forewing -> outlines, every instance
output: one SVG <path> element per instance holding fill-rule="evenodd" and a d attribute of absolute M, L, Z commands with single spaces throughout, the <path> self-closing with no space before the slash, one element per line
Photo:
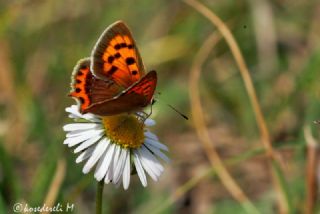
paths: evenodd
<path fill-rule="evenodd" d="M 106 80 L 111 80 L 124 87 L 127 88 L 133 84 L 141 79 L 145 72 L 141 57 L 137 48 L 134 40 L 127 26 L 121 21 L 117 21 L 106 29 L 102 34 L 98 40 L 93 50 L 91 55 L 92 61 L 91 67 L 93 74 L 99 78 Z"/>

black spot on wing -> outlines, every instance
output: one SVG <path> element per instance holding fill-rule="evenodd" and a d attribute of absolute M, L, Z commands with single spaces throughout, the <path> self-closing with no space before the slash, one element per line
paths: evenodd
<path fill-rule="evenodd" d="M 131 65 L 135 63 L 135 59 L 133 57 L 130 57 L 126 58 L 126 63 L 127 65 Z"/>
<path fill-rule="evenodd" d="M 120 58 L 121 57 L 120 53 L 117 53 L 113 56 L 116 58 Z"/>
<path fill-rule="evenodd" d="M 112 75 L 118 70 L 118 67 L 114 66 L 113 65 L 107 73 L 107 74 L 111 76 Z"/>
<path fill-rule="evenodd" d="M 111 63 L 113 62 L 115 58 L 113 56 L 109 56 L 108 58 L 108 62 Z"/>
<path fill-rule="evenodd" d="M 84 98 L 83 97 L 79 97 L 80 103 L 84 103 Z"/>
<path fill-rule="evenodd" d="M 135 70 L 133 70 L 132 73 L 132 75 L 137 75 L 139 73 Z"/>
<path fill-rule="evenodd" d="M 117 44 L 113 47 L 117 50 L 119 50 L 121 47 L 121 45 L 119 44 Z"/>

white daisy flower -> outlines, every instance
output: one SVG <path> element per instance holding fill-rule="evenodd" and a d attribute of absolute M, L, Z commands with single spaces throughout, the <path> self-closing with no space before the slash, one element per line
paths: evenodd
<path fill-rule="evenodd" d="M 159 142 L 158 137 L 150 131 L 148 127 L 155 125 L 155 121 L 148 118 L 142 123 L 138 116 L 126 114 L 105 117 L 101 117 L 90 113 L 84 114 L 80 113 L 77 105 L 73 105 L 65 109 L 69 113 L 69 117 L 74 119 L 76 123 L 66 124 L 63 128 L 67 133 L 64 143 L 71 147 L 76 146 L 73 153 L 79 153 L 76 163 L 86 161 L 82 171 L 86 174 L 95 167 L 94 172 L 94 177 L 100 182 L 103 178 L 105 183 L 113 183 L 117 185 L 123 184 L 124 190 L 129 187 L 131 173 L 136 171 L 143 186 L 147 187 L 147 180 L 145 172 L 155 181 L 157 182 L 164 169 L 157 158 L 159 158 L 169 163 L 169 159 L 163 151 L 168 151 L 168 147 Z"/>

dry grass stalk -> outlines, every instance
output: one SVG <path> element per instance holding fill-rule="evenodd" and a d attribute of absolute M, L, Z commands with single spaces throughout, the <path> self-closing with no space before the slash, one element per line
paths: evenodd
<path fill-rule="evenodd" d="M 216 171 L 219 178 L 226 188 L 235 199 L 241 203 L 248 212 L 252 213 L 252 211 L 259 213 L 252 203 L 232 177 L 227 170 L 219 155 L 215 149 L 211 140 L 205 123 L 203 110 L 201 106 L 200 96 L 198 83 L 200 78 L 201 68 L 207 57 L 214 46 L 220 38 L 217 34 L 213 34 L 205 41 L 199 51 L 196 55 L 191 69 L 189 81 L 189 91 L 192 114 L 193 119 L 198 136 L 202 144 L 204 150 L 212 166 Z"/>
<path fill-rule="evenodd" d="M 44 204 L 48 207 L 53 207 L 55 202 L 61 186 L 65 176 L 66 168 L 66 162 L 64 159 L 60 159 L 57 163 L 57 167 L 53 179 L 46 196 L 43 204 Z M 47 212 L 42 212 L 42 214 L 49 213 Z"/>
<path fill-rule="evenodd" d="M 208 19 L 212 22 L 213 25 L 217 27 L 218 31 L 219 31 L 226 41 L 229 47 L 239 69 L 241 75 L 252 106 L 254 111 L 255 116 L 259 130 L 260 130 L 261 140 L 266 150 L 267 155 L 270 161 L 270 166 L 274 163 L 278 163 L 276 156 L 271 143 L 269 132 L 267 128 L 265 120 L 259 103 L 257 97 L 248 69 L 245 62 L 240 50 L 232 34 L 229 29 L 223 21 L 214 13 L 206 7 L 197 1 L 193 0 L 183 0 L 185 2 Z M 278 196 L 279 212 L 282 213 L 289 213 L 289 205 L 282 186 L 280 185 L 280 181 L 276 173 L 276 170 L 272 168 L 271 173 L 272 179 Z"/>
<path fill-rule="evenodd" d="M 305 126 L 304 129 L 304 135 L 307 145 L 307 152 L 306 173 L 306 187 L 307 195 L 306 193 L 305 212 L 306 214 L 310 214 L 314 213 L 314 210 L 317 199 L 317 191 L 318 189 L 316 177 L 316 168 L 317 160 L 318 146 L 316 141 L 312 135 L 310 126 Z"/>

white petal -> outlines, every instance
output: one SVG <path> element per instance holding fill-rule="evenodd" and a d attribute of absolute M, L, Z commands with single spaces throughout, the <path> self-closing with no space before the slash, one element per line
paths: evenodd
<path fill-rule="evenodd" d="M 162 152 L 157 148 L 155 146 L 151 145 L 143 145 L 146 147 L 150 150 L 157 156 L 164 160 L 165 162 L 169 163 L 170 161 L 170 159 Z"/>
<path fill-rule="evenodd" d="M 65 111 L 75 115 L 79 115 L 80 113 L 78 109 L 80 108 L 76 105 L 72 105 L 72 106 L 66 108 Z"/>
<path fill-rule="evenodd" d="M 112 159 L 112 163 L 111 161 L 110 166 L 105 178 L 105 183 L 107 184 L 111 182 L 109 181 L 112 181 L 114 174 L 117 164 L 121 148 L 120 146 L 115 144 L 115 149 L 113 158 Z"/>
<path fill-rule="evenodd" d="M 144 169 L 150 176 L 154 181 L 158 181 L 158 175 L 155 173 L 154 172 L 152 168 L 143 156 L 140 151 L 142 149 L 138 149 L 134 151 L 134 152 L 138 157 L 141 162 L 142 165 Z"/>
<path fill-rule="evenodd" d="M 98 179 L 100 178 L 95 175 L 99 173 L 98 172 L 102 170 L 103 166 L 102 168 L 102 163 L 106 157 L 106 155 L 110 148 L 111 144 L 110 143 L 110 147 L 109 145 L 104 152 L 98 160 L 98 162 L 95 168 L 95 170 L 94 177 L 95 177 L 97 181 L 101 181 L 101 179 Z M 106 173 L 106 172 L 107 171 L 103 172 Z"/>
<path fill-rule="evenodd" d="M 164 169 L 163 167 L 153 154 L 145 147 L 143 146 L 140 151 L 142 151 L 145 158 L 150 164 L 149 165 L 153 166 L 152 168 L 154 172 L 158 172 L 154 169 L 157 169 L 160 173 L 158 174 L 159 176 Z"/>
<path fill-rule="evenodd" d="M 87 148 L 95 143 L 99 141 L 99 140 L 102 136 L 103 135 L 99 135 L 95 136 L 83 142 L 77 147 L 76 148 L 74 151 L 74 153 L 77 153 Z"/>
<path fill-rule="evenodd" d="M 114 171 L 113 176 L 112 178 L 111 176 L 111 180 L 113 179 L 115 175 L 114 174 L 116 170 L 118 165 L 118 162 L 120 158 L 122 150 L 122 147 L 118 145 L 117 145 L 114 158 L 113 167 L 113 173 Z"/>
<path fill-rule="evenodd" d="M 79 115 L 69 114 L 68 117 L 76 120 L 79 119 L 85 119 L 87 121 L 101 123 L 101 119 L 96 117 L 93 115 L 89 115 L 89 113 L 88 113 L 84 115 Z"/>
<path fill-rule="evenodd" d="M 112 168 L 113 164 L 113 160 L 114 160 L 112 157 L 111 162 L 109 168 L 107 171 L 107 172 L 104 179 L 105 184 L 109 184 L 111 180 L 110 177 L 112 176 L 110 176 L 113 170 L 113 166 Z"/>
<path fill-rule="evenodd" d="M 66 111 L 66 112 L 70 113 L 69 116 L 70 118 L 74 118 L 76 119 L 80 118 L 88 120 L 93 122 L 97 122 L 101 121 L 101 119 L 95 115 L 90 113 L 82 114 L 79 112 L 79 107 L 76 105 L 72 105 L 72 106 L 65 109 Z"/>
<path fill-rule="evenodd" d="M 109 148 L 106 150 L 104 158 L 101 158 L 96 168 L 96 172 L 94 176 L 98 181 L 102 180 L 105 176 L 110 166 L 111 160 L 112 160 L 115 147 L 114 143 L 113 145 L 112 143 Z"/>
<path fill-rule="evenodd" d="M 111 180 L 111 179 L 110 176 L 111 178 L 111 173 L 114 173 L 112 172 L 113 170 L 113 163 L 114 159 L 112 157 L 111 162 L 109 168 L 104 179 L 105 184 L 109 184 Z"/>
<path fill-rule="evenodd" d="M 89 159 L 87 158 L 91 157 L 92 154 L 96 146 L 93 146 L 89 148 L 79 155 L 77 159 L 76 158 L 76 163 L 80 163 L 81 162 L 84 160 Z"/>
<path fill-rule="evenodd" d="M 120 177 L 123 172 L 124 164 L 128 153 L 127 149 L 121 148 L 121 152 L 117 165 L 115 169 L 114 175 L 112 181 L 112 182 L 116 184 L 117 183 L 118 183 Z"/>
<path fill-rule="evenodd" d="M 114 156 L 111 160 L 111 162 L 109 166 L 109 169 L 108 169 L 104 179 L 105 184 L 109 184 L 112 178 L 113 174 L 113 168 Z"/>
<path fill-rule="evenodd" d="M 121 146 L 117 145 L 116 144 L 115 151 L 115 152 L 113 160 L 114 160 L 113 165 L 113 166 L 114 171 L 117 165 L 118 159 L 119 159 L 122 148 Z"/>
<path fill-rule="evenodd" d="M 82 118 L 93 122 L 101 122 L 101 119 L 97 117 L 93 114 L 89 113 L 85 113 L 87 114 L 82 115 Z"/>
<path fill-rule="evenodd" d="M 145 123 L 146 126 L 154 126 L 156 124 L 155 120 L 149 118 L 147 119 L 146 119 L 144 123 Z"/>
<path fill-rule="evenodd" d="M 144 132 L 144 134 L 147 138 L 157 141 L 159 141 L 158 137 L 154 134 L 149 131 L 145 131 L 147 132 Z"/>
<path fill-rule="evenodd" d="M 139 177 L 140 180 L 143 186 L 146 187 L 147 185 L 147 181 L 146 176 L 142 167 L 138 154 L 135 152 L 134 151 L 134 156 L 133 161 L 134 159 L 135 168 Z"/>
<path fill-rule="evenodd" d="M 150 145 L 151 145 L 162 150 L 168 151 L 169 150 L 167 146 L 157 141 L 146 138 L 145 137 L 144 143 Z"/>
<path fill-rule="evenodd" d="M 107 175 L 104 180 L 105 184 L 109 184 L 111 180 L 110 181 L 107 177 Z"/>
<path fill-rule="evenodd" d="M 94 123 L 71 123 L 73 124 L 68 124 L 63 127 L 63 130 L 67 132 L 71 131 L 80 130 L 85 130 L 89 129 L 100 128 L 101 126 L 100 124 Z"/>
<path fill-rule="evenodd" d="M 90 158 L 86 163 L 83 168 L 82 172 L 85 174 L 87 174 L 90 170 L 93 167 L 104 152 L 109 144 L 110 140 L 108 140 L 105 138 L 103 138 L 97 145 L 93 152 L 92 156 Z"/>
<path fill-rule="evenodd" d="M 84 134 L 85 136 L 86 132 L 93 130 L 104 130 L 102 126 L 101 125 L 98 129 L 97 127 L 91 129 L 81 130 L 82 129 L 78 130 L 75 130 L 67 133 L 66 135 L 67 139 L 69 137 L 74 137 Z"/>
<path fill-rule="evenodd" d="M 131 174 L 130 167 L 130 151 L 128 151 L 128 154 L 126 158 L 123 174 L 123 186 L 125 190 L 127 190 L 129 186 L 130 182 L 130 172 Z"/>
<path fill-rule="evenodd" d="M 71 147 L 80 143 L 94 137 L 99 136 L 101 137 L 103 132 L 103 130 L 88 130 L 90 131 L 86 131 L 85 134 L 74 137 L 70 137 L 65 139 L 64 144 L 66 144 L 70 147 Z"/>

